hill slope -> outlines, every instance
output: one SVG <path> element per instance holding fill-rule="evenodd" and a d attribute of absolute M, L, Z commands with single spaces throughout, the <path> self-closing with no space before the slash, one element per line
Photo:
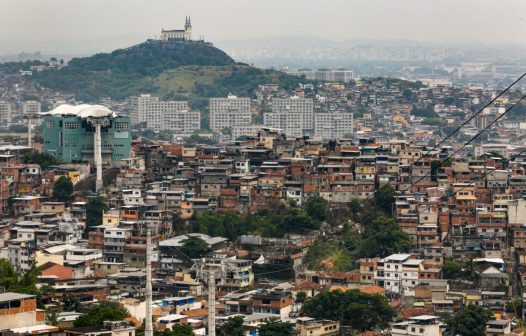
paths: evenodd
<path fill-rule="evenodd" d="M 158 94 L 164 98 L 183 98 L 192 101 L 199 101 L 212 96 L 224 96 L 230 92 L 239 95 L 252 95 L 259 84 L 274 83 L 288 87 L 295 85 L 299 78 L 275 71 L 259 69 L 237 63 L 225 53 L 209 44 L 198 42 L 162 42 L 153 40 L 125 49 L 120 49 L 108 54 L 99 54 L 89 57 L 72 59 L 67 66 L 58 70 L 49 70 L 34 74 L 34 80 L 46 87 L 76 94 L 78 100 L 89 102 L 108 96 L 117 99 L 142 93 Z"/>
<path fill-rule="evenodd" d="M 54 89 L 75 93 L 80 100 L 90 101 L 101 97 L 110 96 L 114 98 L 120 98 L 137 93 L 137 89 L 146 89 L 148 82 L 144 80 L 156 76 L 165 70 L 190 65 L 201 65 L 222 66 L 235 64 L 234 60 L 220 50 L 210 45 L 202 43 L 162 43 L 158 41 L 149 41 L 126 49 L 121 49 L 108 53 L 97 54 L 90 57 L 72 59 L 67 66 L 58 70 L 50 70 L 35 74 L 34 79 L 42 85 Z"/>

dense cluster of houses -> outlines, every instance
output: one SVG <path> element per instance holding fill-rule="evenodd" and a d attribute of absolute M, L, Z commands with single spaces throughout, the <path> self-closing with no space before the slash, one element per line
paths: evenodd
<path fill-rule="evenodd" d="M 216 312 L 219 320 L 238 314 L 244 315 L 247 333 L 253 332 L 262 321 L 271 318 L 293 321 L 300 335 L 337 335 L 341 327 L 338 321 L 323 321 L 298 316 L 302 304 L 295 299 L 300 291 L 311 297 L 324 290 L 359 290 L 369 294 L 385 295 L 393 305 L 402 309 L 404 321 L 391 326 L 392 334 L 409 335 L 414 325 L 423 327 L 426 335 L 440 335 L 441 327 L 436 316 L 445 313 L 454 313 L 471 303 L 490 308 L 500 320 L 490 322 L 512 332 L 511 317 L 523 314 L 512 310 L 511 300 L 521 294 L 526 272 L 526 201 L 523 197 L 526 176 L 520 148 L 499 144 L 467 147 L 446 165 L 434 167 L 455 150 L 455 146 L 433 151 L 407 140 L 384 140 L 380 138 L 322 141 L 305 137 L 288 138 L 276 129 L 264 128 L 254 137 L 221 146 L 134 143 L 132 156 L 122 161 L 112 181 L 105 188 L 110 209 L 104 212 L 101 225 L 86 228 L 86 208 L 91 196 L 76 191 L 69 203 L 51 201 L 53 184 L 61 174 L 67 176 L 77 185 L 90 170 L 89 164 L 61 165 L 44 169 L 36 164 L 22 164 L 21 158 L 28 147 L 1 147 L 0 168 L 4 203 L 2 209 L 2 255 L 21 273 L 36 265 L 43 270 L 38 282 L 52 286 L 56 292 L 45 299 L 50 308 L 59 304 L 56 299 L 66 293 L 74 295 L 86 306 L 98 300 L 115 300 L 124 304 L 136 320 L 141 321 L 145 314 L 144 303 L 146 248 L 146 230 L 154 229 L 154 317 L 158 328 L 168 328 L 175 323 L 189 323 L 197 333 L 204 333 L 209 306 L 206 300 L 206 289 L 196 271 L 201 267 L 218 267 Z M 207 243 L 212 257 L 189 266 L 178 252 L 189 235 L 176 235 L 173 220 L 190 221 L 206 212 L 256 212 L 270 208 L 276 199 L 301 205 L 311 196 L 322 196 L 333 207 L 344 206 L 355 199 L 365 200 L 374 196 L 375 191 L 389 185 L 399 192 L 391 210 L 402 230 L 409 234 L 414 246 L 409 252 L 358 260 L 356 269 L 350 272 L 314 271 L 302 265 L 302 259 L 317 235 L 292 235 L 282 238 L 243 236 L 234 241 L 221 237 L 193 234 Z M 260 265 L 293 265 L 294 279 L 271 281 L 272 276 L 258 276 Z M 459 262 L 465 275 L 456 279 L 444 278 L 444 265 L 449 261 Z M 116 335 L 130 327 L 128 323 L 104 326 Z M 8 303 L 35 299 L 6 293 Z M 64 331 L 76 312 L 61 315 Z M 53 332 L 47 324 L 31 333 Z M 41 322 L 42 313 L 35 308 L 37 319 Z M 17 333 L 17 324 L 8 328 Z M 73 328 L 70 333 L 83 334 Z"/>

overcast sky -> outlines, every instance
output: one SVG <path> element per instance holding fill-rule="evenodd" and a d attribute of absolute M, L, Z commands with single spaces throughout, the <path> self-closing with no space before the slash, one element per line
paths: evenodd
<path fill-rule="evenodd" d="M 64 50 L 86 47 L 82 41 L 91 47 L 98 38 L 102 47 L 106 48 L 108 44 L 127 44 L 132 41 L 140 42 L 146 38 L 158 35 L 161 28 L 182 28 L 186 14 L 191 16 L 195 37 L 202 35 L 212 42 L 249 39 L 259 37 L 299 35 L 322 37 L 336 40 L 365 38 L 378 39 L 405 39 L 434 42 L 457 43 L 526 43 L 526 0 L 183 0 L 0 0 L 0 45 L 5 50 L 31 51 L 54 48 Z"/>

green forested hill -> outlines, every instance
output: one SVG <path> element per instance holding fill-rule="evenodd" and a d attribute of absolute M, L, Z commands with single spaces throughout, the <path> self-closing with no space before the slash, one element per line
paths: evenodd
<path fill-rule="evenodd" d="M 236 62 L 225 53 L 209 44 L 198 42 L 163 42 L 151 40 L 133 47 L 71 60 L 68 65 L 58 70 L 49 70 L 34 74 L 33 79 L 45 87 L 76 94 L 77 100 L 88 102 L 104 97 L 119 99 L 142 93 L 150 93 L 159 95 L 164 98 L 172 98 L 187 99 L 194 102 L 202 101 L 211 96 L 224 96 L 230 92 L 237 95 L 252 95 L 259 84 L 274 83 L 287 87 L 293 87 L 299 78 L 276 71 L 259 69 Z"/>

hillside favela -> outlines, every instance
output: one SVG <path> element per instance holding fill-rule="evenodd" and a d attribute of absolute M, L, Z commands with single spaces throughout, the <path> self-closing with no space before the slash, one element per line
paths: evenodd
<path fill-rule="evenodd" d="M 155 0 L 3 0 L 0 15 L 0 336 L 337 336 L 526 336 L 526 41 L 525 0 L 323 0 Z"/>

